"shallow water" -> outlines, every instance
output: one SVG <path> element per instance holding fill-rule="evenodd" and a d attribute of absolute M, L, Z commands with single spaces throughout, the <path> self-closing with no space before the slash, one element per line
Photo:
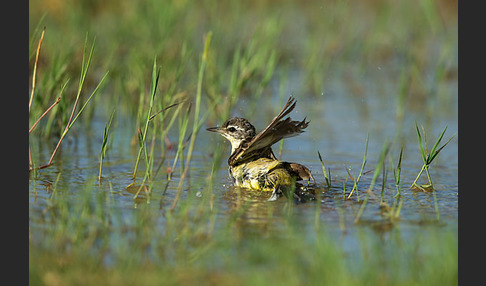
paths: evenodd
<path fill-rule="evenodd" d="M 281 159 L 301 163 L 310 168 L 317 182 L 314 187 L 323 191 L 320 201 L 295 204 L 290 208 L 286 199 L 282 198 L 275 202 L 246 202 L 240 198 L 228 177 L 226 159 L 229 154 L 229 143 L 221 137 L 202 129 L 198 136 L 190 171 L 190 181 L 197 189 L 184 187 L 182 198 L 202 199 L 209 195 L 204 188 L 212 167 L 212 154 L 215 147 L 223 147 L 225 156 L 212 179 L 214 207 L 217 211 L 216 229 L 244 207 L 244 212 L 239 221 L 241 232 L 249 236 L 275 233 L 286 221 L 283 217 L 290 212 L 296 225 L 313 240 L 316 222 L 338 239 L 346 252 L 352 253 L 362 242 L 361 231 L 373 240 L 386 238 L 390 230 L 398 231 L 403 239 L 434 229 L 457 233 L 458 219 L 457 86 L 457 82 L 448 83 L 445 95 L 432 106 L 433 112 L 424 117 L 424 107 L 409 108 L 401 124 L 396 118 L 397 102 L 393 86 L 387 78 L 386 67 L 365 74 L 363 93 L 356 95 L 349 92 L 339 74 L 327 79 L 326 91 L 314 97 L 294 95 L 298 101 L 297 108 L 290 114 L 293 119 L 302 119 L 305 115 L 311 122 L 305 133 L 284 141 Z M 131 178 L 137 154 L 137 146 L 131 144 L 136 126 L 130 118 L 118 115 L 112 130 L 111 144 L 103 165 L 103 181 L 98 185 L 92 183 L 98 174 L 98 156 L 107 117 L 99 108 L 89 126 L 80 124 L 64 144 L 52 166 L 32 174 L 29 183 L 29 223 L 32 234 L 52 226 L 44 213 L 54 190 L 67 193 L 70 199 L 76 200 L 78 192 L 94 184 L 96 192 L 108 192 L 114 207 L 129 220 L 135 210 L 141 206 L 162 209 L 170 207 L 177 191 L 179 172 L 178 166 L 173 175 L 173 180 L 168 186 L 164 171 L 159 172 L 153 186 L 153 193 L 148 197 L 142 193 L 137 199 L 125 188 L 132 182 Z M 358 224 L 354 223 L 369 185 L 382 148 L 386 140 L 393 143 L 390 152 L 396 165 L 400 146 L 404 147 L 401 182 L 403 204 L 397 221 L 390 222 L 380 204 L 382 178 L 378 179 Z M 422 167 L 414 121 L 424 126 L 431 146 L 444 127 L 448 127 L 443 143 L 456 132 L 456 137 L 442 151 L 429 170 L 436 192 L 425 192 L 408 189 Z M 283 105 L 289 95 L 266 95 L 261 100 L 266 103 L 251 112 L 252 121 L 258 130 L 264 128 Z M 358 187 L 359 203 L 356 194 L 345 200 L 353 186 L 352 180 L 348 178 L 347 167 L 352 176 L 357 177 L 362 163 L 366 138 L 369 133 L 368 162 Z M 32 147 L 40 157 L 39 161 L 47 161 L 54 144 L 34 137 L 31 141 Z M 390 207 L 397 202 L 393 173 L 388 169 L 383 199 Z M 332 189 L 327 189 L 317 151 L 321 153 L 332 178 Z M 233 115 L 249 117 L 247 99 L 241 98 Z M 172 165 L 174 154 L 169 154 L 169 158 L 162 163 L 162 170 Z M 368 82 L 386 82 L 380 88 Z M 177 132 L 168 136 L 174 143 L 177 139 Z M 289 83 L 285 91 L 298 88 Z M 154 161 L 156 166 L 163 160 L 158 158 Z M 161 229 L 153 231 L 163 231 L 164 223 L 159 223 Z M 278 155 L 279 143 L 273 148 Z M 425 183 L 425 172 L 419 182 Z M 316 218 L 316 203 L 320 209 Z M 138 175 L 137 183 L 144 179 Z M 143 166 L 138 173 L 143 174 Z"/>

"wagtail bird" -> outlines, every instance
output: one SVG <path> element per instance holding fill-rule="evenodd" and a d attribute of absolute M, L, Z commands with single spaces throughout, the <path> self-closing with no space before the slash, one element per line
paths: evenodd
<path fill-rule="evenodd" d="M 231 145 L 231 155 L 228 160 L 229 170 L 229 174 L 233 179 L 236 186 L 264 192 L 273 192 L 269 200 L 275 200 L 283 194 L 292 196 L 299 201 L 303 200 L 303 194 L 308 192 L 307 187 L 295 182 L 305 180 L 314 179 L 309 169 L 301 164 L 279 161 L 275 156 L 272 150 L 271 146 L 284 138 L 292 137 L 302 133 L 309 123 L 305 118 L 301 121 L 293 121 L 290 117 L 284 118 L 296 107 L 296 101 L 291 96 L 281 111 L 271 122 L 267 127 L 257 134 L 253 125 L 247 120 L 243 118 L 235 117 L 228 120 L 220 127 L 207 128 L 208 131 L 217 132 L 230 141 Z"/>

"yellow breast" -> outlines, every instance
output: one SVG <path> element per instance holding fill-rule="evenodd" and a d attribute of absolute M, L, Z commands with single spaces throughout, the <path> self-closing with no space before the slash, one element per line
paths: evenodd
<path fill-rule="evenodd" d="M 230 167 L 230 175 L 234 178 L 236 186 L 262 191 L 273 191 L 278 187 L 291 187 L 295 182 L 295 178 L 284 168 L 283 164 L 279 161 L 267 158 L 261 158 L 256 160 L 238 165 L 234 167 Z"/>

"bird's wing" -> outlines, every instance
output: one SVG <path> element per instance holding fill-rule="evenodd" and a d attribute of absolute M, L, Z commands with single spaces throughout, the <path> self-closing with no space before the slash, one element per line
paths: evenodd
<path fill-rule="evenodd" d="M 278 115 L 274 117 L 270 124 L 250 141 L 243 141 L 240 145 L 230 157 L 228 161 L 229 165 L 233 165 L 240 161 L 243 161 L 252 156 L 256 152 L 264 148 L 269 147 L 282 139 L 295 136 L 302 132 L 309 124 L 305 117 L 302 121 L 292 121 L 290 117 L 289 117 L 284 120 L 282 119 L 291 112 L 295 108 L 296 102 L 294 98 L 290 97 L 286 104 Z"/>

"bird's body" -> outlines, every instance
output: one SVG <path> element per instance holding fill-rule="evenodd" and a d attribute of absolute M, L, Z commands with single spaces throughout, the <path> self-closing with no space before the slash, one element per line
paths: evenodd
<path fill-rule="evenodd" d="M 285 167 L 283 162 L 267 158 L 259 158 L 259 159 L 251 161 L 229 168 L 230 174 L 234 180 L 236 186 L 262 191 L 274 191 L 277 186 L 291 186 L 295 183 L 295 179 Z"/>
<path fill-rule="evenodd" d="M 282 193 L 287 194 L 296 190 L 296 181 L 313 179 L 313 178 L 308 168 L 300 164 L 280 161 L 276 158 L 271 148 L 272 145 L 284 138 L 295 136 L 302 132 L 309 124 L 305 120 L 299 121 L 292 121 L 290 117 L 282 119 L 295 108 L 295 100 L 291 97 L 285 106 L 282 110 L 263 131 L 257 134 L 253 125 L 246 119 L 237 117 L 229 119 L 220 127 L 215 127 L 206 129 L 209 131 L 217 132 L 230 141 L 232 148 L 231 155 L 228 160 L 229 170 L 229 174 L 233 179 L 236 186 L 259 191 L 272 192 L 272 199 L 276 199 Z"/>

